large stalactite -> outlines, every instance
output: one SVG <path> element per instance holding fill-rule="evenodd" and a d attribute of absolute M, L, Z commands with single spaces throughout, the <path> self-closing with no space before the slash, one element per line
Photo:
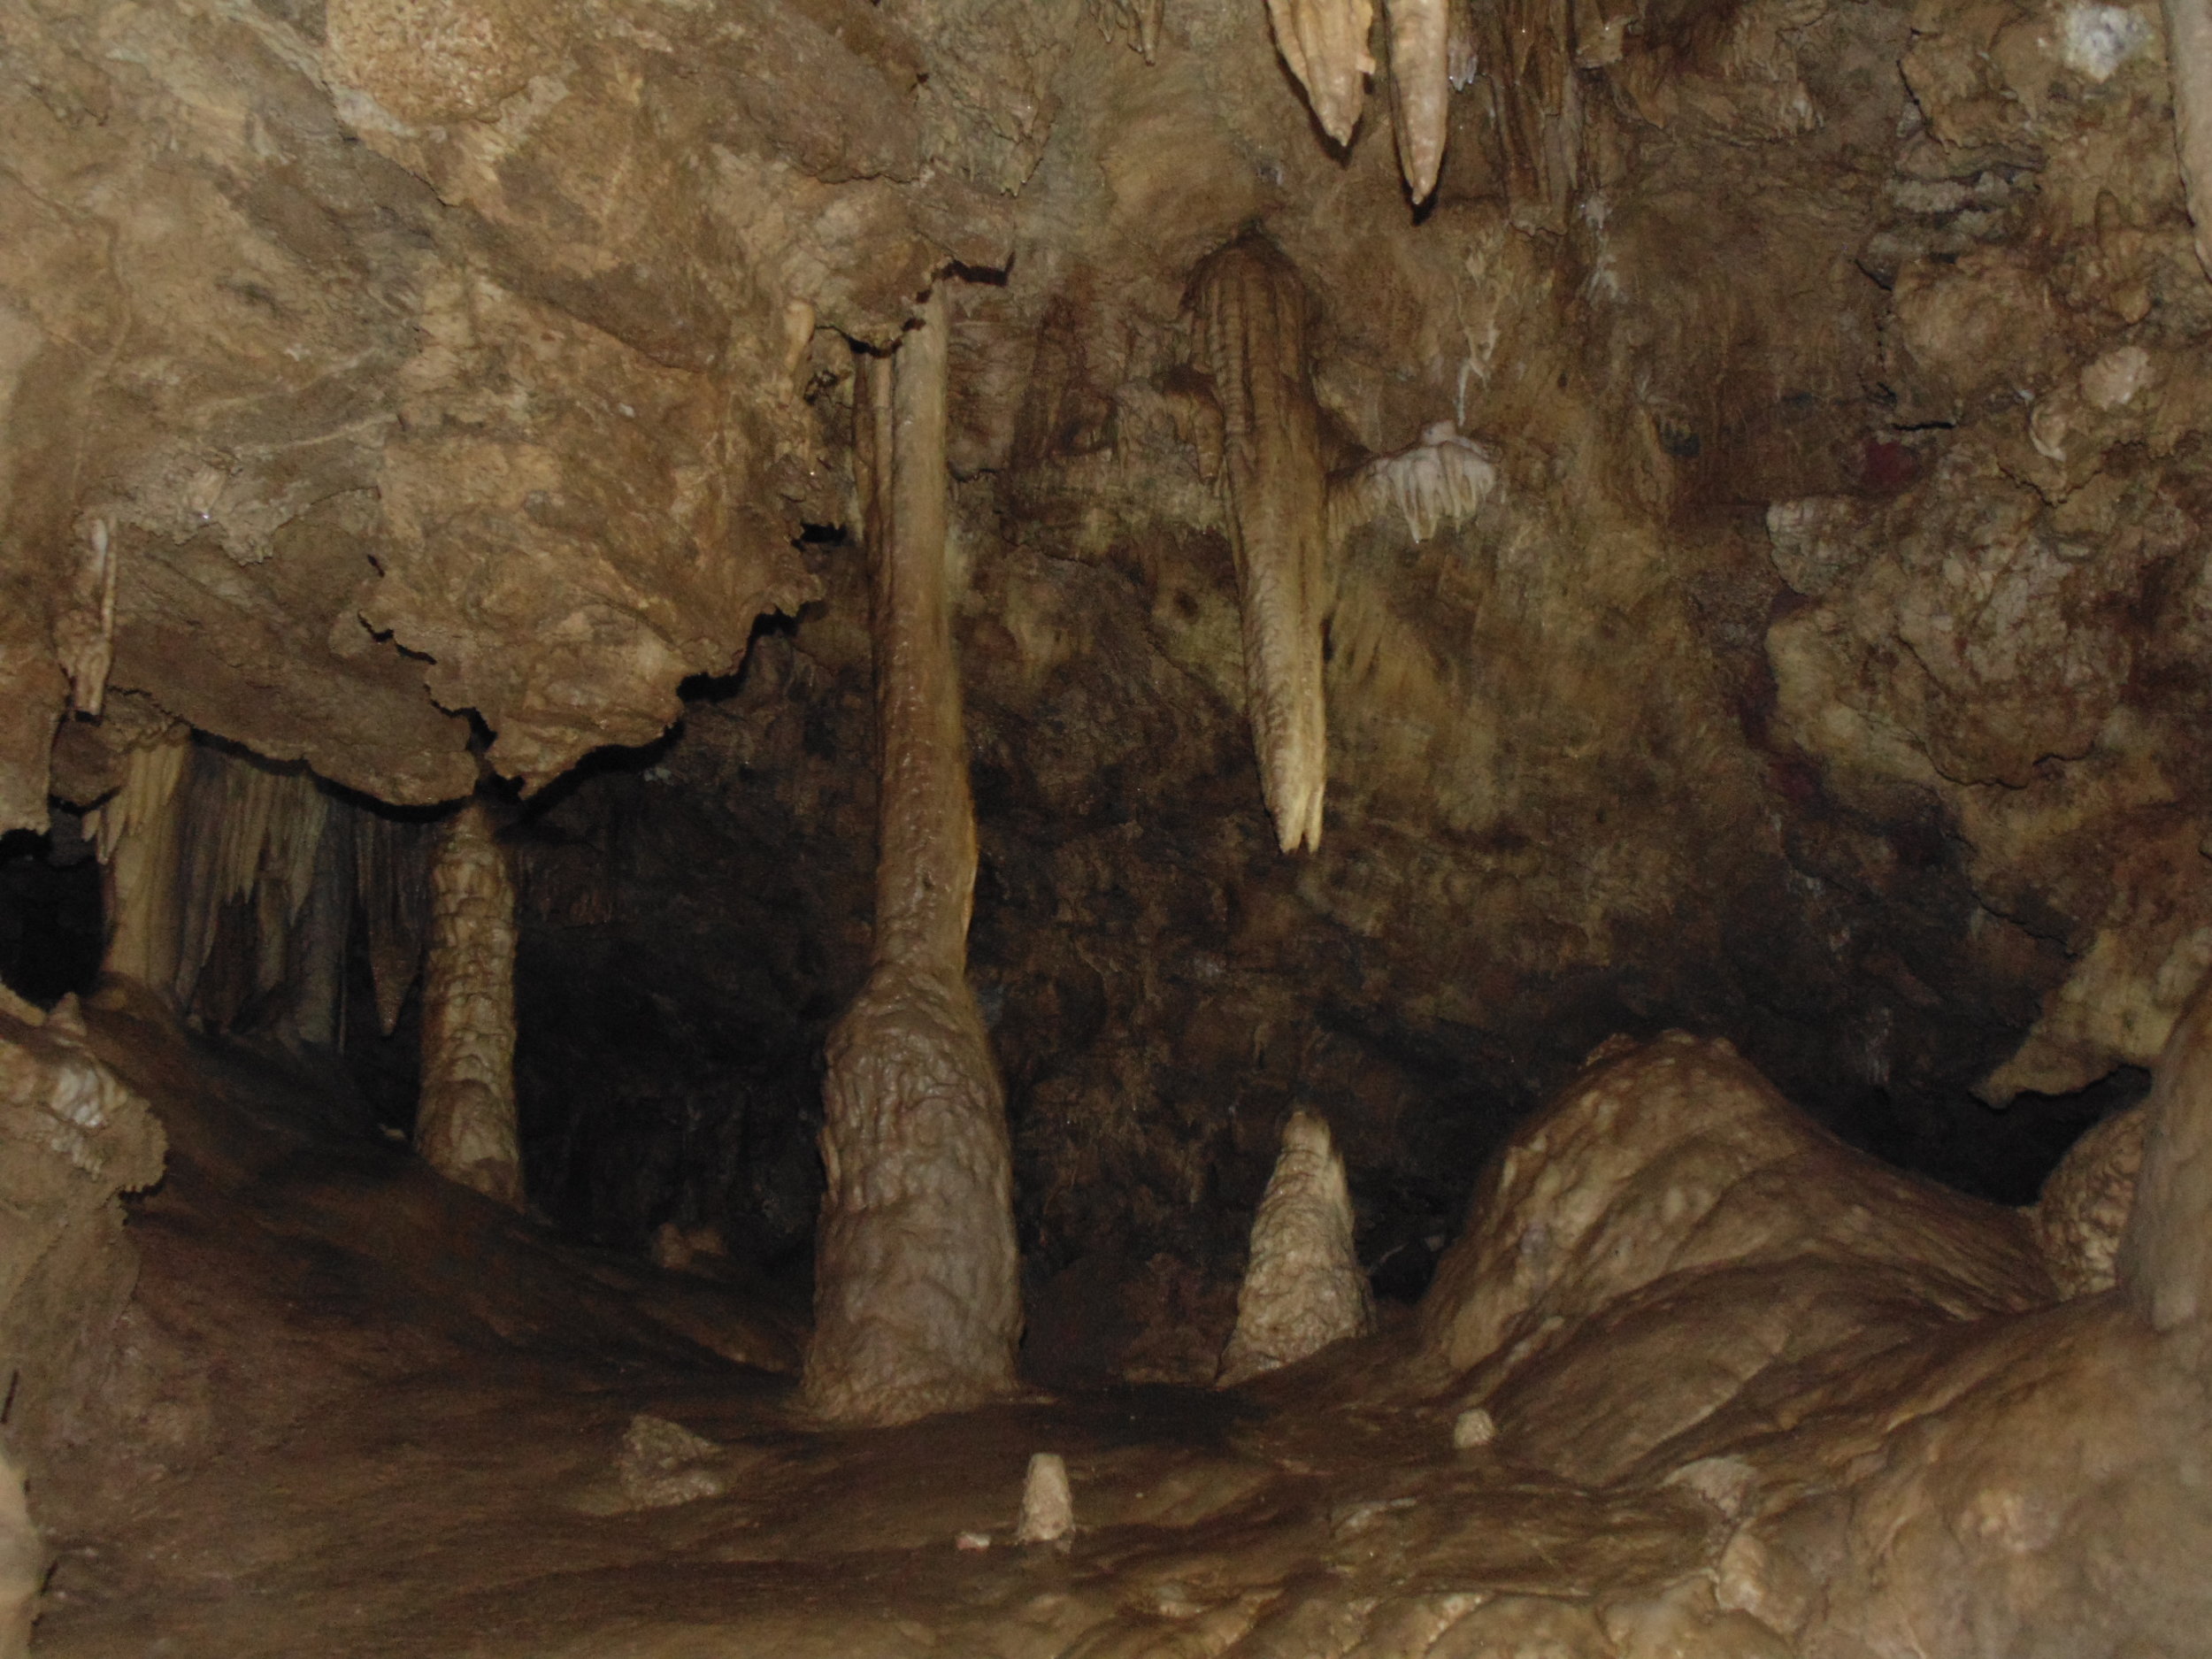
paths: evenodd
<path fill-rule="evenodd" d="M 1326 610 L 1328 503 L 1320 440 L 1320 418 L 1306 359 L 1309 297 L 1294 267 L 1265 239 L 1247 236 L 1211 257 L 1198 273 L 1194 287 L 1201 361 L 1210 374 L 1222 420 L 1224 470 L 1242 610 L 1242 634 L 1250 717 L 1266 800 L 1284 852 L 1319 847 L 1327 767 L 1322 630 Z"/>
<path fill-rule="evenodd" d="M 816 1330 L 803 1379 L 807 1403 L 825 1419 L 883 1425 L 972 1404 L 1010 1388 L 1020 1319 L 1003 1094 L 964 965 L 978 854 L 951 625 L 947 541 L 947 331 L 941 293 L 889 359 L 862 359 L 856 398 L 856 449 L 872 570 L 879 759 L 879 842 L 873 965 L 864 990 L 829 1038 L 822 1148 L 827 1182 L 817 1243 Z"/>

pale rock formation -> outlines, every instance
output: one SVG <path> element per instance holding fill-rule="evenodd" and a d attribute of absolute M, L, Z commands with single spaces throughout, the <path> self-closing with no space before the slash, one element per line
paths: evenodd
<path fill-rule="evenodd" d="M 193 753 L 188 729 L 176 726 L 129 749 L 122 783 L 86 820 L 104 868 L 103 907 L 109 932 L 103 972 L 135 980 L 165 999 L 173 995 L 180 957 L 183 784 Z"/>
<path fill-rule="evenodd" d="M 2212 1540 L 2204 1448 L 2212 1422 L 2202 1384 L 2208 1344 L 2206 1148 L 2212 1135 L 2212 990 L 2193 1001 L 2161 1058 L 2150 1102 L 2143 1176 L 2116 1266 L 2120 1294 L 2049 1302 L 2019 1216 L 1929 1189 L 1827 1142 L 1724 1048 L 1678 1036 L 1603 1052 L 1588 1074 L 1516 1136 L 1483 1179 L 1471 1226 L 1422 1310 L 1430 1360 L 1479 1391 L 1499 1423 L 1498 1455 L 1617 1492 L 1674 1486 L 1699 1493 L 1732 1526 L 1709 1571 L 1600 1610 L 1614 1651 L 1866 1658 L 1885 1655 L 2047 1655 L 2192 1651 L 2212 1613 L 2212 1587 L 2193 1566 Z M 2106 1164 L 2119 1124 L 2083 1160 Z"/>
<path fill-rule="evenodd" d="M 2111 1289 L 2116 1282 L 2117 1252 L 2132 1207 L 2149 1115 L 2140 1105 L 2108 1118 L 2084 1133 L 2047 1179 L 2032 1215 L 2037 1242 L 2054 1280 L 2063 1295 L 2077 1296 Z"/>
<path fill-rule="evenodd" d="M 2163 0 L 2168 55 L 2173 86 L 2177 148 L 2185 185 L 2197 255 L 2208 275 L 2212 275 L 2212 6 L 2204 0 Z"/>
<path fill-rule="evenodd" d="M 68 597 L 54 623 L 55 656 L 70 682 L 72 707 L 80 714 L 97 717 L 102 711 L 113 653 L 116 583 L 116 555 L 106 520 L 92 519 Z"/>
<path fill-rule="evenodd" d="M 1249 713 L 1266 799 L 1283 851 L 1318 849 L 1327 768 L 1326 718 L 1322 669 L 1322 629 L 1327 608 L 1327 495 L 1306 344 L 1309 297 L 1296 272 L 1271 243 L 1256 236 L 1236 242 L 1208 260 L 1193 281 L 1200 352 L 1222 419 L 1224 470 L 1240 591 Z"/>
<path fill-rule="evenodd" d="M 1284 1127 L 1281 1148 L 1252 1227 L 1249 1256 L 1239 1296 L 1237 1324 L 1223 1355 L 1216 1386 L 1231 1386 L 1306 1358 L 1335 1341 L 1367 1332 L 1374 1322 L 1371 1293 L 1354 1249 L 1354 1216 L 1342 1162 L 1333 1147 L 1326 1121 L 1302 1108 L 1293 1113 Z"/>
<path fill-rule="evenodd" d="M 5 1454 L 0 1451 L 0 1659 L 27 1659 L 47 1564 L 43 1548 L 29 1513 L 20 1471 Z"/>
<path fill-rule="evenodd" d="M 697 1466 L 719 1450 L 715 1443 L 670 1420 L 648 1414 L 637 1414 L 627 1425 L 617 1460 L 617 1481 L 626 1507 L 636 1509 L 669 1508 L 719 1495 L 725 1489 L 724 1480 L 714 1471 Z"/>
<path fill-rule="evenodd" d="M 1651 1043 L 1602 1046 L 1584 1074 L 1511 1137 L 1479 1178 L 1466 1232 L 1445 1256 L 1419 1312 L 1427 1362 L 1459 1377 L 1495 1421 L 1500 1450 L 1583 1482 L 1610 1482 L 1770 1369 L 1779 1373 L 1839 1346 L 1879 1348 L 1928 1337 L 1948 1325 L 2037 1306 L 2052 1295 L 2024 1217 L 1894 1172 L 1847 1148 L 1787 1103 L 1725 1043 L 1673 1032 Z"/>
<path fill-rule="evenodd" d="M 1016 1532 L 1016 1541 L 1024 1544 L 1062 1543 L 1072 1533 L 1075 1526 L 1071 1490 L 1064 1458 L 1058 1453 L 1036 1453 L 1030 1457 L 1025 1474 L 1020 1514 Z"/>
<path fill-rule="evenodd" d="M 1373 16 L 1372 0 L 1267 0 L 1277 48 L 1306 91 L 1314 113 L 1324 130 L 1340 145 L 1350 144 L 1365 97 L 1365 79 L 1377 67 L 1367 48 Z"/>
<path fill-rule="evenodd" d="M 1417 204 L 1432 195 L 1441 166 L 1448 133 L 1451 70 L 1452 14 L 1462 8 L 1452 0 L 1382 0 L 1390 39 L 1390 71 L 1393 119 L 1401 167 L 1411 197 Z"/>
<path fill-rule="evenodd" d="M 473 801 L 449 820 L 431 872 L 431 931 L 423 987 L 421 1090 L 415 1130 L 415 1148 L 439 1172 L 502 1203 L 519 1209 L 524 1198 L 517 1132 L 512 1064 L 516 1034 L 513 984 L 516 941 L 513 882 L 488 808 Z"/>
<path fill-rule="evenodd" d="M 1438 422 L 1425 429 L 1419 442 L 1398 453 L 1375 458 L 1349 474 L 1333 480 L 1327 495 L 1331 544 L 1340 544 L 1353 528 L 1386 514 L 1395 515 L 1416 546 L 1429 540 L 1440 529 L 1466 522 L 1488 501 L 1498 481 L 1494 457 L 1482 445 L 1463 435 L 1450 422 Z"/>
<path fill-rule="evenodd" d="M 825 1419 L 884 1425 L 972 1404 L 1010 1388 L 1020 1317 L 1003 1094 L 964 964 L 976 867 L 975 829 L 951 627 L 952 584 L 947 549 L 947 333 L 941 287 L 890 358 L 862 361 L 855 420 L 865 535 L 872 568 L 879 795 L 873 966 L 865 987 L 828 1039 L 822 1153 L 826 1181 L 816 1243 L 816 1326 L 803 1375 L 806 1402 Z"/>

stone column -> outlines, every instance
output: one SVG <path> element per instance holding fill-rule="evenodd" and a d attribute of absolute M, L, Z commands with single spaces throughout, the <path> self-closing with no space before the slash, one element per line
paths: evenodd
<path fill-rule="evenodd" d="M 1003 1095 L 964 966 L 976 862 L 975 830 L 951 625 L 946 461 L 947 334 L 941 295 L 933 295 L 890 361 L 862 359 L 856 393 L 856 452 L 872 567 L 879 774 L 879 837 L 873 964 L 866 987 L 828 1039 L 822 1149 L 827 1179 L 817 1242 L 816 1327 L 803 1384 L 809 1406 L 827 1420 L 886 1425 L 976 1403 L 1010 1387 L 1020 1318 Z"/>
<path fill-rule="evenodd" d="M 472 803 L 449 820 L 437 849 L 432 872 L 432 918 L 422 1002 L 422 1081 L 415 1134 L 416 1149 L 439 1172 L 513 1208 L 523 1204 L 512 1071 L 515 1034 L 513 982 L 516 948 L 515 892 L 489 811 L 481 803 Z"/>

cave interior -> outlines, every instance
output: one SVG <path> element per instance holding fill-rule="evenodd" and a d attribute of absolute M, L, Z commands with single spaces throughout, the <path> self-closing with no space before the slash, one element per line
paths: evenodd
<path fill-rule="evenodd" d="M 2212 0 L 0 0 L 0 1655 L 919 1659 L 2193 1659 L 2212 1646 Z"/>

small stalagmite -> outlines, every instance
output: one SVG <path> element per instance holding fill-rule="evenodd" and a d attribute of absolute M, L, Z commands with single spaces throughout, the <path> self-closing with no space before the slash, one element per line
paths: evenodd
<path fill-rule="evenodd" d="M 1281 1149 L 1254 1224 L 1248 1267 L 1240 1290 L 1236 1326 L 1223 1355 L 1217 1386 L 1229 1386 L 1307 1357 L 1340 1339 L 1363 1333 L 1371 1327 L 1373 1313 L 1371 1294 L 1354 1250 L 1354 1216 L 1342 1164 L 1325 1119 L 1302 1109 L 1294 1113 L 1284 1129 Z"/>
<path fill-rule="evenodd" d="M 822 1148 L 826 1182 L 817 1241 L 816 1327 L 803 1379 L 807 1403 L 825 1420 L 883 1425 L 971 1405 L 1010 1389 L 1020 1316 L 1003 1093 L 964 967 L 977 852 L 951 618 L 947 539 L 947 331 L 941 294 L 933 294 L 891 359 L 862 358 L 856 396 L 856 463 L 872 565 L 879 778 L 875 933 L 870 979 L 828 1039 Z"/>
<path fill-rule="evenodd" d="M 513 984 L 516 943 L 515 889 L 490 814 L 482 803 L 471 803 L 449 822 L 432 869 L 432 922 L 422 1004 L 422 1083 L 414 1142 L 419 1154 L 441 1174 L 518 1209 L 523 1202 L 513 1080 L 515 1028 Z"/>
<path fill-rule="evenodd" d="M 1242 614 L 1242 636 L 1250 715 L 1263 791 L 1283 851 L 1318 848 L 1328 762 L 1322 645 L 1327 599 L 1328 495 L 1320 444 L 1320 420 L 1307 361 L 1308 294 L 1294 268 L 1271 243 L 1256 235 L 1232 243 L 1202 266 L 1193 285 L 1199 346 L 1222 420 L 1224 472 Z"/>
<path fill-rule="evenodd" d="M 1067 1539 L 1074 1530 L 1072 1494 L 1064 1458 L 1057 1453 L 1033 1453 L 1027 1466 L 1021 1512 L 1015 1538 L 1021 1544 L 1058 1543 Z"/>

